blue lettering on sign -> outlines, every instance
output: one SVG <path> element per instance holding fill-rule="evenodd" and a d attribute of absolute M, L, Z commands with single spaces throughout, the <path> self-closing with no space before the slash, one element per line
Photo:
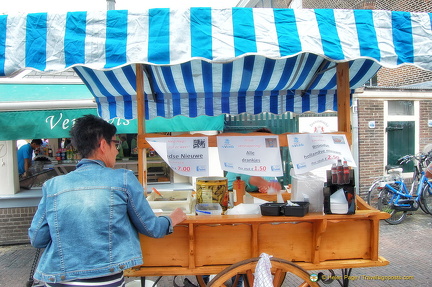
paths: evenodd
<path fill-rule="evenodd" d="M 298 163 L 300 164 L 296 164 L 297 169 L 299 169 L 306 168 L 306 164 L 304 163 Z"/>

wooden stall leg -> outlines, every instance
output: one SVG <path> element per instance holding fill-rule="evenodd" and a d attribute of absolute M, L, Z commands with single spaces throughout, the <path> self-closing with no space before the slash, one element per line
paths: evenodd
<path fill-rule="evenodd" d="M 141 287 L 145 287 L 146 283 L 145 282 L 145 278 L 147 277 L 140 277 L 141 283 Z"/>

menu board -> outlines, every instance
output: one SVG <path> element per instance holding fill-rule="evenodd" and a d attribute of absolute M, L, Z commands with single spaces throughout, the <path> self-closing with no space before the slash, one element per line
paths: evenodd
<path fill-rule="evenodd" d="M 209 175 L 209 164 L 208 141 L 207 137 L 160 137 L 156 138 L 146 138 L 147 141 L 163 159 L 168 164 L 172 170 L 181 175 L 188 176 L 195 176 L 200 177 Z"/>
<path fill-rule="evenodd" d="M 347 161 L 348 166 L 356 166 L 353 158 L 345 135 L 341 134 L 322 134 L 314 133 L 312 134 L 301 134 L 287 135 L 288 138 L 289 150 L 295 174 L 300 174 L 308 172 L 315 169 L 336 163 L 339 159 L 342 161 Z"/>
<path fill-rule="evenodd" d="M 274 135 L 268 135 L 264 136 L 231 136 L 227 137 L 221 136 L 217 136 L 217 141 L 220 163 L 223 170 L 236 173 L 240 173 L 255 176 L 282 176 L 283 174 L 279 145 L 278 136 Z"/>

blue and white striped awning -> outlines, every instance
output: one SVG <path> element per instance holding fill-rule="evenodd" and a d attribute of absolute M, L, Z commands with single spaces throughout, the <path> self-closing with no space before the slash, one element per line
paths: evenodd
<path fill-rule="evenodd" d="M 147 118 L 161 117 L 210 115 L 269 112 L 279 114 L 290 110 L 300 114 L 307 111 L 320 112 L 337 109 L 336 63 L 349 62 L 350 90 L 360 87 L 382 67 L 394 68 L 403 65 L 412 65 L 432 71 L 432 14 L 370 10 L 308 10 L 245 8 L 213 9 L 209 8 L 191 8 L 186 10 L 151 9 L 141 13 L 131 11 L 75 12 L 60 14 L 39 13 L 35 14 L 0 15 L 0 76 L 8 76 L 21 69 L 28 68 L 49 72 L 54 72 L 74 68 L 96 98 L 100 115 L 107 119 L 118 117 L 129 119 L 136 117 L 136 63 L 144 64 L 145 109 Z"/>

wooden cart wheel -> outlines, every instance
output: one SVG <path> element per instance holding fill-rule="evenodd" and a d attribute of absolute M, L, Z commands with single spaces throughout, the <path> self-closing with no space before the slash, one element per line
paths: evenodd
<path fill-rule="evenodd" d="M 294 275 L 304 282 L 297 286 L 305 286 L 318 287 L 319 285 L 315 282 L 311 281 L 309 273 L 298 265 L 286 260 L 272 257 L 270 258 L 272 266 L 273 282 L 273 286 L 280 287 L 283 283 L 286 275 L 289 273 Z M 207 286 L 212 287 L 226 286 L 225 283 L 233 277 L 239 274 L 245 274 L 245 280 L 248 282 L 249 286 L 253 286 L 255 268 L 260 258 L 257 257 L 241 261 L 228 267 L 218 274 L 209 282 Z"/>

